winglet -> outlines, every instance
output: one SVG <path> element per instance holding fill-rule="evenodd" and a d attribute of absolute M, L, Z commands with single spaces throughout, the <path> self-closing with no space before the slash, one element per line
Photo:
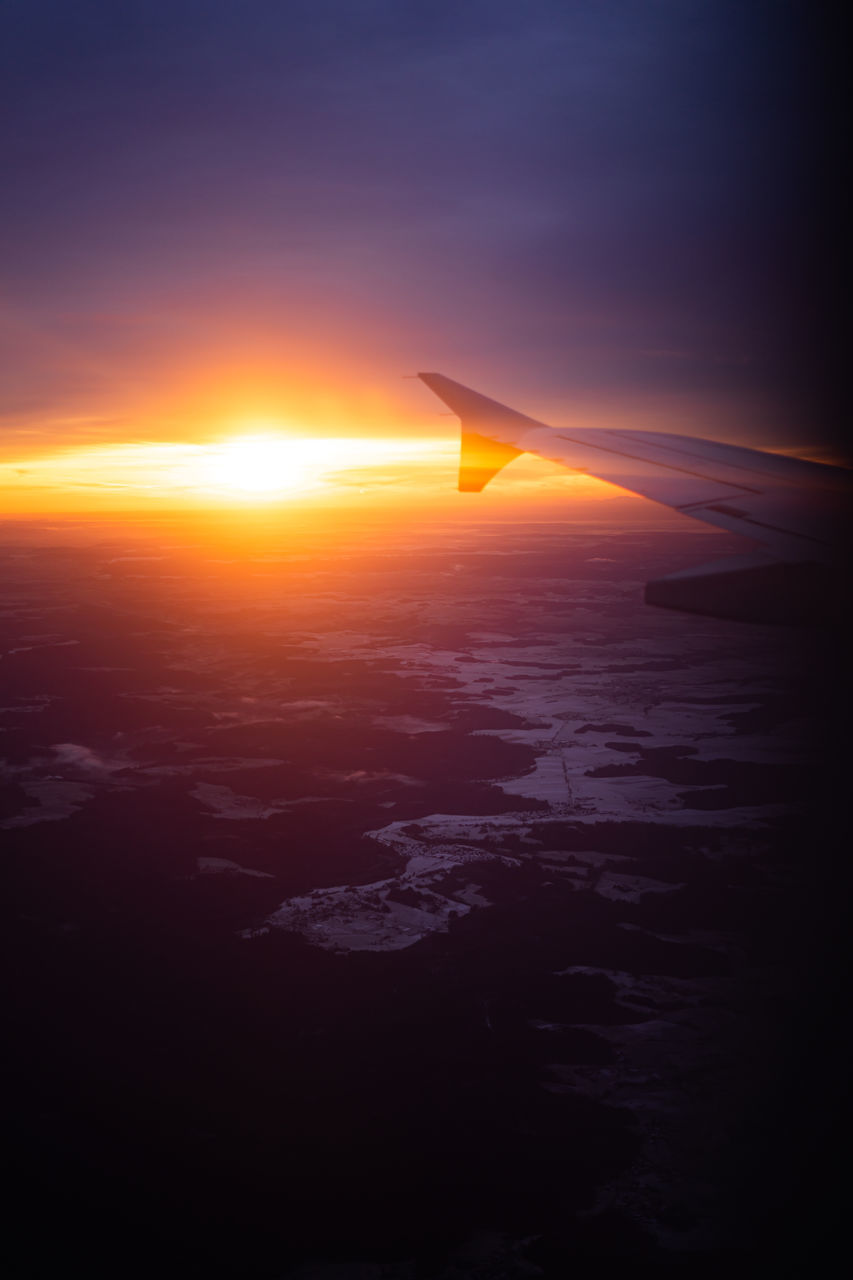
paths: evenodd
<path fill-rule="evenodd" d="M 422 372 L 417 375 L 460 419 L 462 428 L 459 482 L 459 490 L 465 492 L 480 492 L 501 469 L 525 450 L 516 446 L 525 432 L 545 425 L 482 395 L 438 373 Z"/>
<path fill-rule="evenodd" d="M 463 429 L 461 435 L 461 445 L 458 488 L 460 492 L 481 492 L 492 478 L 506 465 L 521 454 L 522 450 L 489 439 L 473 432 L 467 432 Z"/>

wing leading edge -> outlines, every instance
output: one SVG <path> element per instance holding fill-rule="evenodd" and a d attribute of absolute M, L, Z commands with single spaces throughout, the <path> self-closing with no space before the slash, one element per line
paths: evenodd
<path fill-rule="evenodd" d="M 753 539 L 765 549 L 754 557 L 741 557 L 668 576 L 646 585 L 646 601 L 651 604 L 755 621 L 788 622 L 806 621 L 839 611 L 842 581 L 837 561 L 850 508 L 851 472 L 797 458 L 687 436 L 622 429 L 554 428 L 511 409 L 437 373 L 419 373 L 419 377 L 461 420 L 460 491 L 479 492 L 508 463 L 525 451 L 590 475 L 711 524 Z"/>

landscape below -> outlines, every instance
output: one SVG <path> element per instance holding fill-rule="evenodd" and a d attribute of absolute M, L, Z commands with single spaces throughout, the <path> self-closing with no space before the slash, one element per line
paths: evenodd
<path fill-rule="evenodd" d="M 212 542 L 193 524 L 154 519 L 138 524 L 7 522 L 2 531 L 0 782 L 8 1071 L 16 1225 L 36 1273 L 66 1255 L 123 1275 L 147 1267 L 250 1276 L 361 1277 L 531 1277 L 563 1274 L 576 1256 L 609 1254 L 677 1261 L 752 1251 L 819 1248 L 813 1224 L 833 1218 L 830 1139 L 841 1094 L 842 1030 L 831 1003 L 844 883 L 832 830 L 840 795 L 844 706 L 834 637 L 817 630 L 758 627 L 655 610 L 641 604 L 645 580 L 737 548 L 724 534 L 573 524 L 352 528 L 331 538 L 273 530 Z"/>

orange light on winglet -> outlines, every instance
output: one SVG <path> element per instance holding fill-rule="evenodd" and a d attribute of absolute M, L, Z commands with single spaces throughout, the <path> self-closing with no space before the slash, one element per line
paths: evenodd
<path fill-rule="evenodd" d="M 505 466 L 523 452 L 511 446 L 489 439 L 478 434 L 462 430 L 461 436 L 461 449 L 458 487 L 460 492 L 481 492 L 493 477 Z"/>
<path fill-rule="evenodd" d="M 502 441 L 501 436 L 517 439 L 530 429 L 542 428 L 545 424 L 517 412 L 441 374 L 434 372 L 419 372 L 417 377 L 461 419 L 461 451 L 458 489 L 463 492 L 480 492 L 502 468 L 525 451 Z M 470 429 L 477 426 L 488 435 Z"/>

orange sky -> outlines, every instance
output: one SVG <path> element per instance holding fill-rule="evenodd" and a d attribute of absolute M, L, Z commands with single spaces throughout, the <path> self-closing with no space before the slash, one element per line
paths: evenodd
<path fill-rule="evenodd" d="M 11 512 L 212 501 L 208 487 L 188 481 L 190 450 L 261 428 L 291 436 L 425 441 L 420 462 L 397 449 L 343 467 L 347 479 L 289 490 L 287 501 L 398 501 L 451 502 L 452 466 L 433 448 L 456 430 L 427 389 L 402 377 L 431 368 L 548 424 L 662 430 L 826 458 L 837 443 L 821 269 L 804 250 L 826 243 L 826 221 L 813 216 L 814 152 L 822 141 L 788 57 L 804 35 L 792 12 L 770 26 L 747 6 L 709 6 L 698 20 L 690 6 L 634 7 L 484 4 L 431 7 L 424 22 L 410 5 L 332 3 L 326 21 L 313 4 L 226 6 L 145 0 L 136 16 L 103 4 L 93 25 L 85 4 L 18 5 L 3 48 L 9 176 L 1 209 L 7 246 L 0 300 L 0 509 Z M 586 483 L 522 470 L 519 462 L 478 506 L 581 495 Z M 179 485 L 162 458 L 171 446 L 183 476 Z M 97 453 L 143 444 L 155 453 Z"/>
<path fill-rule="evenodd" d="M 478 519 L 587 517 L 606 500 L 608 518 L 643 505 L 603 483 L 529 456 L 517 460 L 479 497 L 457 494 L 458 423 L 419 381 L 395 377 L 386 384 L 360 381 L 355 371 L 338 366 L 335 381 L 325 382 L 318 372 L 304 371 L 300 380 L 267 370 L 236 367 L 224 361 L 205 375 L 176 372 L 166 387 L 127 390 L 122 414 L 34 415 L 6 434 L 0 453 L 0 509 L 7 515 L 229 508 L 239 511 L 278 504 L 317 511 L 335 508 L 363 512 L 408 508 Z M 709 404 L 705 415 L 673 396 L 566 406 L 548 402 L 547 391 L 529 400 L 514 398 L 514 407 L 552 423 L 660 429 L 744 441 L 738 422 L 747 410 L 745 404 Z M 481 389 L 501 396 L 507 393 L 490 383 Z"/>
<path fill-rule="evenodd" d="M 528 512 L 541 518 L 623 496 L 619 490 L 528 455 L 519 459 L 480 496 L 457 493 L 458 436 L 443 429 L 442 436 L 310 436 L 277 430 L 275 423 L 247 421 L 244 429 L 208 442 L 140 442 L 78 445 L 61 449 L 45 447 L 40 452 L 0 461 L 0 493 L 7 515 L 228 508 L 235 512 L 274 507 L 319 511 L 337 507 L 363 513 L 406 507 L 486 519 Z"/>

